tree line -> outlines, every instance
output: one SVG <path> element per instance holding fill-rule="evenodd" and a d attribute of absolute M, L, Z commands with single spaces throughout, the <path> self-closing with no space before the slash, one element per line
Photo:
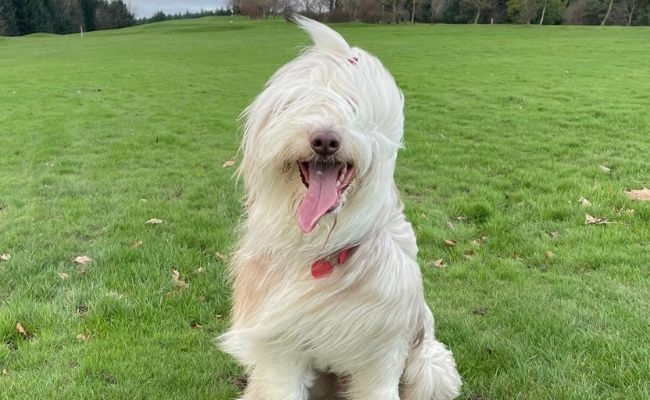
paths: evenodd
<path fill-rule="evenodd" d="M 225 16 L 234 15 L 230 9 L 225 9 L 221 8 L 214 10 L 202 10 L 198 12 L 194 12 L 186 11 L 185 13 L 167 14 L 162 11 L 158 11 L 154 13 L 151 17 L 138 19 L 136 22 L 138 24 L 142 24 L 165 21 L 165 20 L 186 19 L 197 18 L 209 16 Z"/>
<path fill-rule="evenodd" d="M 289 15 L 293 10 L 310 17 L 331 22 L 348 21 L 357 21 L 377 23 L 483 23 L 549 24 L 596 25 L 650 25 L 650 0 L 230 0 L 230 8 L 235 13 L 249 16 L 251 18 L 261 18 L 281 14 Z"/>
<path fill-rule="evenodd" d="M 182 18 L 194 18 L 203 16 L 240 14 L 254 18 L 263 18 L 299 12 L 304 15 L 329 22 L 356 21 L 379 23 L 508 23 L 531 24 L 624 25 L 650 25 L 650 0 L 231 0 L 228 9 L 169 15 L 159 11 L 151 17 L 137 20 L 124 0 L 0 0 L 0 35 L 13 36 L 41 32 L 61 34 L 106 29 L 114 29 L 139 24 Z"/>
<path fill-rule="evenodd" d="M 189 12 L 173 14 L 169 14 L 159 11 L 150 17 L 136 19 L 128 3 L 123 0 L 0 0 L 0 36 L 16 36 L 39 32 L 65 34 L 87 31 L 122 28 L 134 25 L 158 22 L 167 20 L 229 15 L 233 14 L 230 9 L 202 10 L 198 12 Z"/>
<path fill-rule="evenodd" d="M 9 36 L 14 36 L 40 32 L 62 34 L 85 31 L 120 28 L 133 25 L 135 21 L 134 15 L 129 11 L 127 5 L 121 0 L 0 0 L 0 35 Z"/>

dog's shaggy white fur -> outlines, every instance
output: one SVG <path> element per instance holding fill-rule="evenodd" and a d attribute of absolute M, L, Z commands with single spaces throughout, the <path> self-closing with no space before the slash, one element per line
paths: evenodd
<path fill-rule="evenodd" d="M 416 400 L 449 399 L 457 397 L 461 383 L 451 352 L 434 338 L 433 317 L 424 299 L 421 275 L 416 259 L 416 240 L 410 223 L 406 220 L 393 177 L 397 153 L 403 136 L 403 97 L 391 75 L 376 58 L 359 48 L 351 48 L 338 33 L 315 21 L 296 16 L 296 21 L 312 38 L 315 45 L 276 72 L 263 91 L 246 110 L 241 173 L 246 189 L 246 213 L 240 242 L 230 270 L 234 281 L 231 329 L 221 337 L 221 347 L 249 368 L 250 379 L 242 400 L 306 400 L 338 398 L 357 400 Z"/>

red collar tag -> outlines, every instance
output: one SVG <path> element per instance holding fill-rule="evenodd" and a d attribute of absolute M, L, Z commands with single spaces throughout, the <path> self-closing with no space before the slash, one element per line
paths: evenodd
<path fill-rule="evenodd" d="M 326 259 L 321 259 L 314 262 L 311 267 L 311 274 L 314 279 L 320 279 L 330 275 L 334 267 L 330 261 Z"/>
<path fill-rule="evenodd" d="M 311 268 L 311 274 L 314 279 L 319 279 L 324 278 L 328 276 L 333 272 L 334 266 L 339 265 L 345 263 L 352 253 L 358 246 L 354 246 L 349 248 L 344 249 L 336 255 L 336 263 L 334 264 L 327 258 L 331 258 L 331 257 L 319 259 L 312 263 Z"/>

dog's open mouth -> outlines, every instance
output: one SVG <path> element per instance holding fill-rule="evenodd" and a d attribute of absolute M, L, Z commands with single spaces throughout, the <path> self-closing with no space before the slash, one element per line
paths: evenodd
<path fill-rule="evenodd" d="M 307 189 L 298 209 L 298 222 L 300 227 L 303 232 L 308 233 L 312 231 L 322 216 L 336 209 L 340 203 L 342 195 L 355 177 L 355 171 L 353 165 L 349 163 L 337 162 L 331 162 L 320 160 L 298 163 L 302 180 Z"/>

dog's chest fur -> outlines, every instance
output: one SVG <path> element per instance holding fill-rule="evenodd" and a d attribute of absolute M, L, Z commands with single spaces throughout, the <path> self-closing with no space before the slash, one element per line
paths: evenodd
<path fill-rule="evenodd" d="M 345 263 L 336 266 L 329 276 L 319 279 L 312 278 L 305 255 L 298 251 L 266 251 L 241 265 L 235 287 L 234 329 L 255 332 L 250 342 L 265 343 L 279 353 L 294 352 L 308 358 L 319 367 L 333 367 L 344 370 L 351 367 L 346 365 L 334 365 L 342 361 L 363 364 L 390 340 L 403 340 L 407 346 L 419 327 L 416 317 L 419 313 L 413 310 L 422 302 L 422 288 L 419 269 L 415 260 L 416 254 L 415 239 L 410 225 L 401 214 L 396 214 L 389 223 L 360 245 Z M 241 343 L 245 349 L 249 344 Z"/>

